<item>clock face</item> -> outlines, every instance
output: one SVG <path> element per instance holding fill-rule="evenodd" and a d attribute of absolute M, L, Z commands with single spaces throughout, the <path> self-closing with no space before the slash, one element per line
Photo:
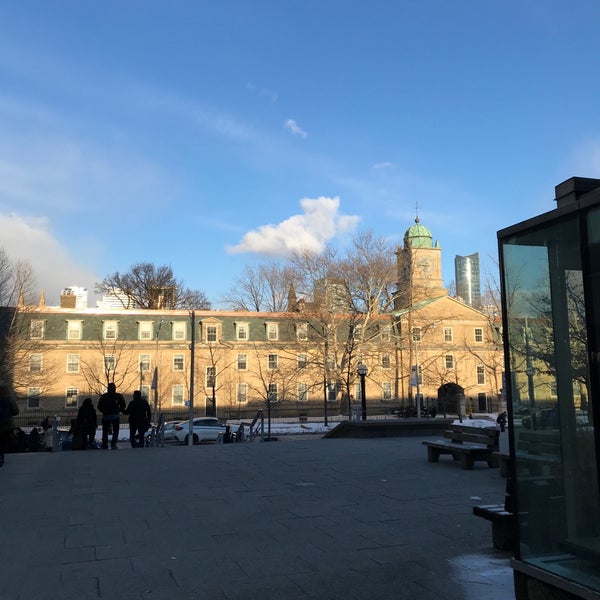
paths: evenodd
<path fill-rule="evenodd" d="M 433 263 L 431 259 L 425 257 L 417 260 L 417 268 L 419 272 L 423 275 L 430 275 L 433 270 Z"/>

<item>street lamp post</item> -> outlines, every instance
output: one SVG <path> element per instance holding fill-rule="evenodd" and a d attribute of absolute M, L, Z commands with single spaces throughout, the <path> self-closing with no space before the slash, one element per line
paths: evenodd
<path fill-rule="evenodd" d="M 366 421 L 367 417 L 365 383 L 365 379 L 368 372 L 367 366 L 360 362 L 357 369 L 357 372 L 360 378 L 361 394 L 362 421 Z"/>
<path fill-rule="evenodd" d="M 195 311 L 192 309 L 190 316 L 190 335 L 191 339 L 190 348 L 190 376 L 189 391 L 190 395 L 189 402 L 189 421 L 188 444 L 189 446 L 193 446 L 194 403 L 195 361 Z"/>

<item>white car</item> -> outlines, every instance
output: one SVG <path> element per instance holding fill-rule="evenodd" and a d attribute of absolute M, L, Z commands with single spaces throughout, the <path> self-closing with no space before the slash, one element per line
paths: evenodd
<path fill-rule="evenodd" d="M 193 419 L 193 443 L 196 444 L 203 442 L 214 442 L 218 439 L 219 435 L 225 433 L 225 425 L 220 424 L 217 418 L 213 417 L 201 417 Z M 186 421 L 175 424 L 173 428 L 169 433 L 170 438 L 187 444 L 189 439 L 189 421 Z"/>
<path fill-rule="evenodd" d="M 163 425 L 163 434 L 162 438 L 164 442 L 175 442 L 180 440 L 174 435 L 174 430 L 175 426 L 182 422 L 178 420 L 173 421 L 166 421 Z"/>

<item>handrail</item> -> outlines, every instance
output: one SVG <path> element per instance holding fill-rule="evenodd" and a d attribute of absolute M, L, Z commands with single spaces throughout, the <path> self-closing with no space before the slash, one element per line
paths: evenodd
<path fill-rule="evenodd" d="M 249 430 L 248 439 L 252 442 L 257 435 L 260 430 L 261 441 L 264 441 L 264 415 L 262 410 L 258 410 L 253 420 L 249 425 Z M 256 427 L 259 420 L 260 422 L 260 427 Z M 249 424 L 240 423 L 240 426 L 247 425 Z"/>

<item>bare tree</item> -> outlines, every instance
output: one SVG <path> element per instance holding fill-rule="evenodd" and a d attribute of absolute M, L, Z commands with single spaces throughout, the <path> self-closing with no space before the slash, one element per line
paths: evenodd
<path fill-rule="evenodd" d="M 2 342 L 0 346 L 0 379 L 10 383 L 15 390 L 24 390 L 31 387 L 42 389 L 45 382 L 51 381 L 51 366 L 47 363 L 42 370 L 41 363 L 31 367 L 32 355 L 41 356 L 41 343 L 29 335 L 30 319 L 26 316 L 34 311 L 29 305 L 33 304 L 35 292 L 35 278 L 31 264 L 26 261 L 11 259 L 4 249 L 0 247 L 0 307 L 3 307 L 0 323 Z"/>
<path fill-rule="evenodd" d="M 228 305 L 231 309 L 240 311 L 275 312 L 283 312 L 289 309 L 288 304 L 290 290 L 295 284 L 295 273 L 291 266 L 270 262 L 253 267 L 247 266 L 242 277 L 238 278 L 229 292 L 223 298 L 223 302 Z"/>
<path fill-rule="evenodd" d="M 15 260 L 11 259 L 4 249 L 0 247 L 0 306 L 15 306 L 20 300 L 24 303 L 31 304 L 34 300 L 36 281 L 32 266 L 29 262 L 22 260 Z"/>
<path fill-rule="evenodd" d="M 85 380 L 91 393 L 99 395 L 105 391 L 108 383 L 114 383 L 118 389 L 128 390 L 137 385 L 139 374 L 139 367 L 138 356 L 133 346 L 126 342 L 118 339 L 110 340 L 99 338 L 90 347 L 91 352 L 81 361 L 81 374 Z"/>
<path fill-rule="evenodd" d="M 95 289 L 97 293 L 111 294 L 120 299 L 124 308 L 161 309 L 210 309 L 211 305 L 203 291 L 187 289 L 182 281 L 176 279 L 170 266 L 158 266 L 148 262 L 135 263 L 126 273 L 116 272 L 104 278 L 102 282 L 96 284 Z"/>
<path fill-rule="evenodd" d="M 325 386 L 336 386 L 341 393 L 342 410 L 347 409 L 351 415 L 352 387 L 357 378 L 356 370 L 359 363 L 367 360 L 373 342 L 381 333 L 376 321 L 380 314 L 393 308 L 396 277 L 396 267 L 394 259 L 394 248 L 383 239 L 374 237 L 372 232 L 365 232 L 354 238 L 350 249 L 345 256 L 340 257 L 334 248 L 328 247 L 319 254 L 307 250 L 294 254 L 291 259 L 300 297 L 299 305 L 310 317 L 312 338 L 322 341 L 318 345 L 322 352 L 319 362 L 323 370 Z"/>

